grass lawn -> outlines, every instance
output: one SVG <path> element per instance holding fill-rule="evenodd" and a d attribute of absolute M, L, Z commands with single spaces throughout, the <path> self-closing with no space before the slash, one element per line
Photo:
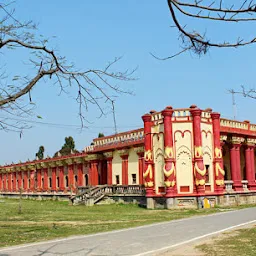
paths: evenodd
<path fill-rule="evenodd" d="M 22 213 L 18 214 L 19 200 L 11 199 L 0 199 L 0 247 L 15 245 L 24 243 L 28 243 L 73 235 L 94 233 L 148 224 L 158 222 L 172 220 L 197 215 L 203 215 L 222 211 L 218 208 L 195 210 L 147 210 L 136 205 L 128 204 L 98 205 L 92 207 L 78 206 L 69 206 L 68 202 L 54 201 L 46 201 L 22 200 Z"/>
<path fill-rule="evenodd" d="M 204 255 L 211 256 L 232 256 L 236 255 L 243 256 L 255 256 L 256 254 L 256 226 L 252 227 L 254 228 L 239 229 L 235 231 L 225 233 L 225 234 L 218 237 L 212 241 L 208 243 L 195 247 L 206 254 Z"/>

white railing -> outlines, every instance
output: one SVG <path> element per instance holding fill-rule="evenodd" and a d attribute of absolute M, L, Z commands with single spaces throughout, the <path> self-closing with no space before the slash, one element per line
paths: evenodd
<path fill-rule="evenodd" d="M 107 145 L 112 145 L 122 143 L 135 141 L 142 140 L 144 137 L 144 131 L 142 130 L 140 131 L 132 132 L 130 133 L 117 135 L 107 138 L 104 139 L 104 137 L 101 139 L 100 140 L 96 139 L 94 142 L 94 147 L 99 147 Z"/>
<path fill-rule="evenodd" d="M 242 180 L 242 183 L 241 181 L 244 191 L 247 191 L 248 189 L 248 181 L 246 180 Z"/>
<path fill-rule="evenodd" d="M 233 191 L 233 181 L 231 180 L 225 180 L 224 182 L 226 191 L 228 192 Z"/>

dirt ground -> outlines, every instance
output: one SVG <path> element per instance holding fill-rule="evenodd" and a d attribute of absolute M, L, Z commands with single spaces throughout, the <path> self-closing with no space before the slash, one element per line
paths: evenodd
<path fill-rule="evenodd" d="M 213 244 L 213 241 L 216 239 L 221 239 L 228 236 L 234 236 L 238 233 L 235 231 L 241 228 L 237 228 L 238 229 L 230 230 L 229 232 L 225 232 L 217 235 L 211 236 L 208 238 L 203 239 L 199 240 L 196 242 L 190 243 L 180 246 L 173 248 L 169 250 L 160 252 L 161 253 L 156 254 L 156 256 L 206 256 L 206 254 L 195 248 L 196 246 L 204 244 Z M 248 225 L 242 226 L 241 229 L 243 228 L 250 228 L 256 225 L 254 224 L 250 225 Z"/>

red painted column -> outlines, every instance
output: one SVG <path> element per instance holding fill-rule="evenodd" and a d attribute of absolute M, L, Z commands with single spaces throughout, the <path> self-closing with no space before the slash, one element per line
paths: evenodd
<path fill-rule="evenodd" d="M 12 173 L 8 173 L 8 192 L 11 192 L 12 190 Z"/>
<path fill-rule="evenodd" d="M 151 129 L 152 125 L 151 116 L 150 114 L 146 114 L 142 117 L 144 124 L 144 146 L 145 150 L 144 157 L 145 162 L 143 175 L 145 188 L 146 188 L 146 197 L 153 197 L 154 195 L 154 168 L 153 161 L 152 142 Z"/>
<path fill-rule="evenodd" d="M 31 170 L 30 173 L 30 191 L 34 192 L 35 190 L 35 170 Z"/>
<path fill-rule="evenodd" d="M 43 187 L 44 191 L 46 191 L 48 190 L 48 168 L 44 168 L 43 170 L 44 180 L 44 189 Z"/>
<path fill-rule="evenodd" d="M 198 194 L 204 194 L 205 192 L 205 179 L 206 169 L 203 162 L 202 142 L 201 129 L 201 116 L 202 110 L 199 109 L 195 106 L 191 106 L 190 109 L 191 114 L 193 118 L 193 130 L 194 150 L 194 172 L 196 189 Z"/>
<path fill-rule="evenodd" d="M 123 155 L 121 156 L 122 160 L 122 185 L 128 185 L 128 155 Z"/>
<path fill-rule="evenodd" d="M 24 191 L 27 191 L 28 189 L 28 175 L 27 171 L 25 171 L 23 172 L 24 186 L 23 187 Z"/>
<path fill-rule="evenodd" d="M 0 174 L 0 191 L 4 190 L 3 189 L 3 180 L 2 176 L 3 176 L 1 172 Z"/>
<path fill-rule="evenodd" d="M 42 191 L 42 175 L 41 170 L 37 170 L 36 174 L 37 172 L 37 191 Z"/>
<path fill-rule="evenodd" d="M 173 110 L 171 106 L 167 106 L 162 112 L 162 114 L 164 118 L 164 146 L 165 150 L 164 159 L 165 157 L 164 175 L 166 190 L 166 197 L 171 197 L 177 193 L 176 179 L 175 162 L 173 148 L 173 144 L 172 123 L 172 118 Z"/>
<path fill-rule="evenodd" d="M 52 167 L 52 188 L 50 188 L 54 191 L 58 190 L 57 189 L 56 182 L 57 182 L 56 175 L 56 167 Z"/>
<path fill-rule="evenodd" d="M 7 175 L 8 174 L 4 173 L 3 178 L 4 182 L 3 186 L 3 190 L 6 191 L 7 189 Z"/>
<path fill-rule="evenodd" d="M 256 190 L 255 175 L 255 169 L 254 152 L 254 145 L 247 144 L 245 151 L 246 176 L 246 178 L 248 182 L 248 188 L 251 190 Z"/>
<path fill-rule="evenodd" d="M 243 190 L 241 180 L 240 161 L 240 150 L 241 144 L 239 143 L 233 142 L 230 149 L 230 153 L 231 169 L 231 175 L 233 182 L 233 187 L 235 191 L 241 191 Z"/>
<path fill-rule="evenodd" d="M 59 189 L 62 191 L 64 191 L 65 188 L 64 183 L 64 166 L 60 166 L 59 169 L 59 185 L 60 185 Z"/>
<path fill-rule="evenodd" d="M 112 179 L 112 160 L 113 158 L 111 157 L 109 158 L 107 158 L 107 183 L 108 185 L 112 185 L 113 184 Z"/>
<path fill-rule="evenodd" d="M 13 191 L 17 191 L 17 189 L 16 185 L 17 181 L 16 172 L 13 172 L 13 176 L 12 174 L 13 178 Z"/>
<path fill-rule="evenodd" d="M 138 155 L 138 162 L 139 178 L 139 185 L 143 185 L 143 173 L 144 157 L 144 153 L 137 153 Z"/>
<path fill-rule="evenodd" d="M 72 188 L 70 189 L 74 188 L 74 165 L 72 164 L 70 165 L 68 165 L 68 176 L 69 184 L 69 188 Z"/>
<path fill-rule="evenodd" d="M 18 173 L 18 190 L 21 190 L 22 188 L 22 173 L 20 170 Z"/>
<path fill-rule="evenodd" d="M 214 166 L 214 188 L 217 193 L 223 193 L 224 189 L 224 178 L 225 172 L 223 168 L 223 161 L 221 144 L 220 137 L 220 114 L 218 113 L 215 112 L 211 113 L 211 114 L 213 130 L 213 134 L 214 152 L 214 158 L 213 162 Z"/>
<path fill-rule="evenodd" d="M 78 186 L 83 186 L 83 164 L 77 164 L 78 179 Z"/>
<path fill-rule="evenodd" d="M 89 183 L 91 186 L 95 186 L 98 185 L 98 161 L 96 160 L 94 160 L 90 162 L 89 178 Z"/>

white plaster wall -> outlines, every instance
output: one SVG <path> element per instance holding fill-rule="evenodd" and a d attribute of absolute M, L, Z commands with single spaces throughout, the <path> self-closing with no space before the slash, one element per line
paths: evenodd
<path fill-rule="evenodd" d="M 134 184 L 139 184 L 139 169 L 138 156 L 136 152 L 135 152 L 133 148 L 129 150 L 128 165 L 128 183 L 129 185 L 133 185 L 132 174 L 136 174 L 136 183 Z"/>
<path fill-rule="evenodd" d="M 211 191 L 215 190 L 214 189 L 213 167 L 213 156 L 214 148 L 213 141 L 212 124 L 201 123 L 202 139 L 202 143 L 203 157 L 204 165 L 209 165 L 209 183 L 206 183 L 211 185 Z"/>
<path fill-rule="evenodd" d="M 193 177 L 192 154 L 192 145 L 193 141 L 192 130 L 192 123 L 185 122 L 183 123 L 173 123 L 173 131 L 174 145 L 174 149 L 176 160 L 176 169 L 177 187 L 178 193 L 182 193 L 180 191 L 180 187 L 183 186 L 189 186 L 189 193 L 193 193 Z"/>
<path fill-rule="evenodd" d="M 116 175 L 119 175 L 119 183 L 121 186 L 122 182 L 122 159 L 117 151 L 115 151 L 113 152 L 112 169 L 112 183 L 115 184 L 116 184 Z"/>
<path fill-rule="evenodd" d="M 164 185 L 163 167 L 164 165 L 164 136 L 162 132 L 160 133 L 161 126 L 159 124 L 158 126 L 158 131 L 159 133 L 153 135 L 153 156 L 155 172 L 155 178 L 154 176 L 155 184 L 155 188 L 156 194 L 159 194 L 159 187 L 165 186 Z"/>

